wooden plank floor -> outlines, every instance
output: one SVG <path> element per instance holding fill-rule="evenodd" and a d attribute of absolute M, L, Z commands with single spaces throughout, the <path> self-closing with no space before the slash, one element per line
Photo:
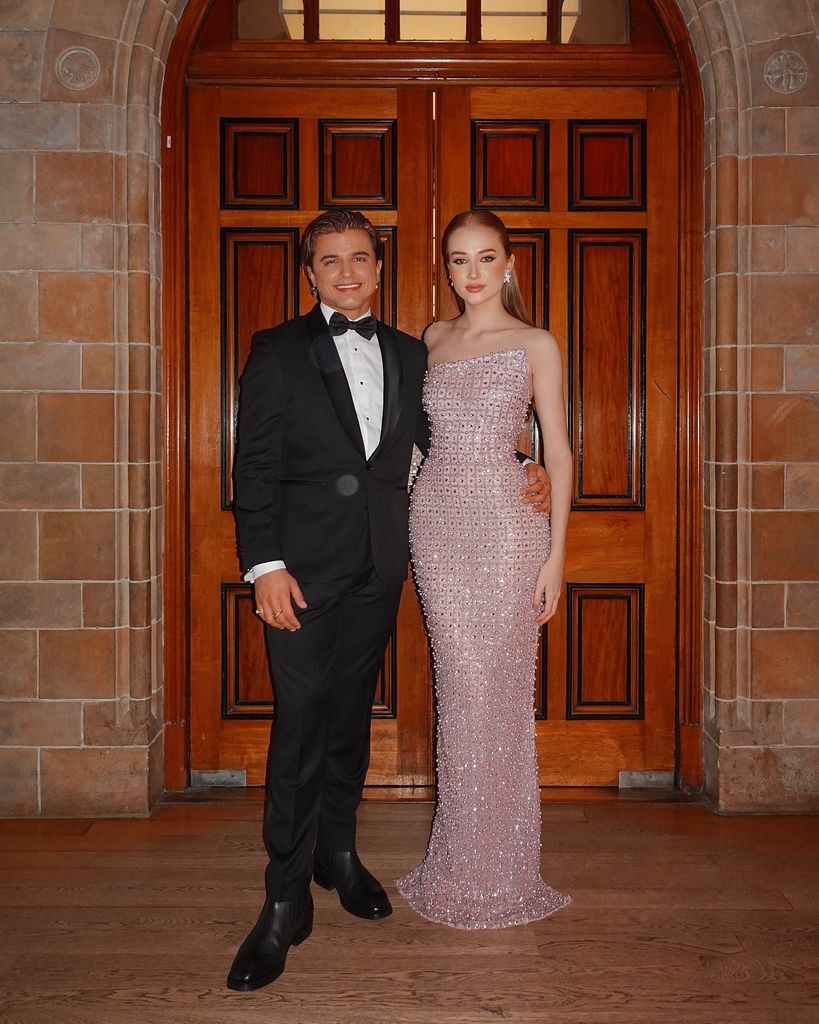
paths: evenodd
<path fill-rule="evenodd" d="M 334 895 L 314 887 L 316 923 L 312 939 L 290 953 L 287 972 L 275 985 L 254 994 L 228 993 L 223 984 L 233 953 L 260 909 L 263 860 L 259 838 L 260 801 L 250 799 L 165 803 L 150 820 L 0 821 L 0 1021 L 7 1024 L 467 1024 L 500 1020 L 544 1024 L 798 1024 L 819 1021 L 819 818 L 719 817 L 699 803 L 588 799 L 548 801 L 543 808 L 543 869 L 546 880 L 575 897 L 571 906 L 544 922 L 503 931 L 463 932 L 427 923 L 414 915 L 396 894 L 391 880 L 417 863 L 426 844 L 431 804 L 370 802 L 362 806 L 359 845 L 368 864 L 388 886 L 396 910 L 392 918 L 371 924 L 345 915 Z"/>

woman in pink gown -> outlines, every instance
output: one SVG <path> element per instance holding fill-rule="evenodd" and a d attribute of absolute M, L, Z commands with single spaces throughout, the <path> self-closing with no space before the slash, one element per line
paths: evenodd
<path fill-rule="evenodd" d="M 453 320 L 431 324 L 424 337 L 430 352 L 423 399 L 432 425 L 432 444 L 413 489 L 410 511 L 412 557 L 433 651 L 438 718 L 437 737 L 438 801 L 426 858 L 396 885 L 415 911 L 427 919 L 464 929 L 499 928 L 541 919 L 567 905 L 571 899 L 547 885 L 540 876 L 540 805 L 535 744 L 533 696 L 538 630 L 555 612 L 561 591 L 572 473 L 565 419 L 561 357 L 554 336 L 531 326 L 516 283 L 508 235 L 501 220 L 486 210 L 457 215 L 443 234 L 443 254 L 461 314 Z M 538 415 L 546 467 L 552 479 L 552 508 L 550 520 L 519 503 L 526 473 L 515 458 L 515 443 L 533 401 Z"/>

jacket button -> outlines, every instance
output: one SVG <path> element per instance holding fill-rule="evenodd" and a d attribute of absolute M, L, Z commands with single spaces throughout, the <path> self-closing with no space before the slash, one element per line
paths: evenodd
<path fill-rule="evenodd" d="M 341 496 L 346 497 L 353 495 L 359 489 L 359 483 L 355 476 L 349 475 L 344 475 L 339 478 L 336 484 L 337 491 Z"/>

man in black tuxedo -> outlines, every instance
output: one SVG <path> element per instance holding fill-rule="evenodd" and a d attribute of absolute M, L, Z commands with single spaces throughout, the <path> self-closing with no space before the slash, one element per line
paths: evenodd
<path fill-rule="evenodd" d="M 393 912 L 384 889 L 361 863 L 356 852 L 356 813 L 369 760 L 371 709 L 378 672 L 394 622 L 408 562 L 407 482 L 413 442 L 426 454 L 429 430 L 420 400 L 427 353 L 423 343 L 374 319 L 369 306 L 379 284 L 381 242 L 372 224 L 357 211 L 341 210 L 321 214 L 304 232 L 301 264 L 319 303 L 306 315 L 256 334 L 242 378 L 234 475 L 239 548 L 246 579 L 254 584 L 256 611 L 266 624 L 270 666 L 276 685 L 276 725 L 269 752 L 263 837 L 268 854 L 265 903 L 258 920 L 236 955 L 227 980 L 229 989 L 253 990 L 270 983 L 283 972 L 288 949 L 310 936 L 313 919 L 310 877 L 327 889 L 337 889 L 343 907 L 355 916 L 376 920 Z M 526 500 L 544 508 L 549 480 L 542 468 L 530 464 Z"/>

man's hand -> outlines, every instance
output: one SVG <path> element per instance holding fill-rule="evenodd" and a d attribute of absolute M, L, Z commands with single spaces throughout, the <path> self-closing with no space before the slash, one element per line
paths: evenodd
<path fill-rule="evenodd" d="M 301 609 L 308 608 L 296 579 L 285 569 L 276 569 L 259 577 L 254 585 L 256 612 L 263 621 L 274 628 L 292 631 L 299 630 L 301 626 L 294 612 L 293 601 Z"/>
<path fill-rule="evenodd" d="M 525 467 L 528 479 L 528 484 L 522 491 L 524 503 L 532 505 L 534 511 L 548 514 L 551 509 L 551 481 L 549 475 L 543 467 L 535 463 L 527 463 Z"/>

